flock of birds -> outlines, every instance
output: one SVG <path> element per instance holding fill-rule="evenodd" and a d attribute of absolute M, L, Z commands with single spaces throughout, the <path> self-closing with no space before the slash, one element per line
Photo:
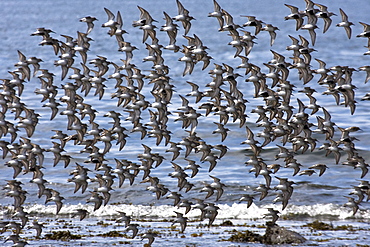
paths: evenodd
<path fill-rule="evenodd" d="M 228 137 L 228 121 L 239 122 L 240 131 L 245 131 L 247 138 L 241 144 L 250 151 L 249 159 L 245 164 L 252 167 L 250 172 L 265 178 L 265 183 L 254 189 L 261 200 L 274 190 L 279 192 L 273 202 L 282 202 L 282 211 L 286 208 L 293 193 L 295 182 L 286 178 L 274 176 L 282 168 L 293 168 L 293 175 L 323 175 L 328 166 L 324 164 L 316 164 L 303 170 L 295 155 L 316 150 L 325 150 L 327 156 L 332 155 L 337 165 L 346 154 L 343 164 L 362 170 L 361 179 L 368 173 L 368 165 L 355 148 L 356 138 L 350 135 L 360 129 L 354 126 L 344 128 L 336 125 L 325 107 L 318 105 L 314 96 L 316 90 L 308 86 L 299 92 L 305 97 L 297 98 L 298 110 L 291 105 L 291 97 L 295 86 L 289 82 L 289 74 L 296 70 L 302 83 L 306 84 L 312 81 L 327 88 L 322 94 L 333 96 L 337 105 L 345 105 L 353 115 L 356 108 L 354 97 L 356 88 L 351 79 L 353 72 L 358 70 L 367 72 L 365 84 L 370 80 L 370 66 L 352 68 L 344 65 L 327 68 L 325 62 L 316 58 L 318 69 L 311 69 L 311 53 L 316 50 L 309 45 L 314 46 L 319 19 L 324 21 L 324 33 L 331 27 L 333 12 L 329 12 L 326 6 L 307 0 L 305 10 L 286 4 L 290 11 L 285 20 L 296 20 L 296 30 L 308 30 L 310 38 L 289 36 L 293 43 L 285 48 L 293 53 L 290 61 L 276 51 L 271 50 L 273 58 L 261 67 L 249 62 L 248 56 L 253 49 L 255 37 L 262 31 L 268 32 L 271 38 L 270 45 L 274 44 L 278 27 L 266 23 L 253 16 L 242 16 L 248 19 L 243 25 L 234 24 L 233 17 L 214 0 L 214 11 L 207 16 L 217 19 L 220 28 L 213 29 L 231 37 L 229 45 L 235 49 L 234 59 L 241 59 L 241 64 L 235 68 L 224 63 L 215 63 L 209 73 L 211 80 L 206 86 L 207 90 L 201 91 L 196 83 L 187 81 L 190 91 L 187 95 L 174 95 L 174 86 L 171 82 L 170 69 L 165 63 L 162 52 L 171 52 L 181 54 L 177 61 L 179 65 L 184 64 L 183 76 L 191 75 L 197 63 L 201 63 L 204 71 L 210 66 L 211 57 L 202 41 L 196 34 L 188 36 L 194 19 L 180 1 L 176 0 L 179 14 L 173 17 L 163 11 L 165 24 L 159 29 L 152 23 L 156 22 L 146 10 L 139 6 L 140 18 L 131 24 L 143 31 L 143 39 L 149 54 L 141 60 L 153 63 L 150 74 L 144 74 L 132 61 L 137 47 L 126 41 L 120 11 L 115 15 L 105 7 L 108 18 L 100 27 L 108 29 L 108 35 L 116 39 L 119 51 L 125 56 L 119 65 L 102 56 L 88 57 L 95 17 L 88 16 L 79 20 L 87 24 L 87 32 L 77 32 L 77 38 L 61 34 L 65 41 L 53 37 L 54 30 L 39 28 L 30 35 L 42 38 L 40 46 L 51 46 L 58 58 L 53 65 L 61 68 L 61 80 L 67 82 L 57 86 L 54 73 L 43 68 L 42 59 L 35 57 L 28 57 L 18 50 L 19 60 L 9 72 L 11 79 L 1 79 L 0 91 L 0 146 L 5 166 L 14 169 L 13 180 L 7 180 L 5 195 L 15 200 L 10 208 L 11 220 L 0 222 L 2 233 L 10 231 L 5 241 L 13 241 L 14 246 L 23 246 L 28 243 L 20 237 L 23 228 L 28 224 L 29 216 L 24 208 L 27 192 L 17 177 L 32 174 L 30 182 L 38 186 L 38 198 L 45 197 L 45 204 L 55 203 L 57 215 L 63 206 L 64 196 L 54 188 L 50 188 L 43 172 L 51 164 L 44 164 L 45 154 L 53 154 L 53 166 L 62 165 L 69 168 L 74 158 L 67 154 L 69 145 L 81 147 L 81 156 L 86 154 L 88 158 L 83 165 L 76 163 L 68 181 L 75 184 L 74 192 L 91 193 L 87 202 L 94 205 L 94 211 L 109 203 L 113 184 L 119 189 L 128 179 L 130 186 L 137 182 L 150 184 L 146 189 L 156 194 L 157 199 L 165 198 L 174 200 L 173 206 L 186 208 L 184 213 L 175 211 L 176 217 L 173 223 L 181 226 L 181 233 L 185 231 L 188 219 L 185 215 L 191 210 L 201 210 L 200 220 L 208 219 L 209 227 L 214 222 L 219 208 L 215 203 L 222 197 L 225 186 L 218 177 L 210 175 L 213 182 L 204 184 L 200 191 L 207 193 L 203 199 L 182 199 L 184 193 L 194 189 L 190 179 L 195 177 L 201 168 L 198 162 L 209 163 L 209 173 L 215 168 L 218 162 L 229 150 L 224 144 L 212 145 L 197 135 L 198 118 L 214 115 L 219 116 L 219 121 L 208 124 L 217 128 L 211 133 L 221 135 L 221 143 Z M 178 191 L 170 191 L 159 178 L 151 175 L 151 171 L 165 162 L 163 154 L 153 152 L 150 146 L 142 144 L 143 152 L 137 155 L 138 161 L 114 158 L 116 166 L 112 167 L 113 158 L 108 157 L 112 144 L 124 151 L 127 136 L 138 131 L 141 139 L 154 138 L 157 146 L 163 144 L 168 148 L 164 152 L 173 154 L 170 162 L 174 170 L 168 175 L 177 181 Z M 43 107 L 50 108 L 50 122 L 59 114 L 66 116 L 66 126 L 54 131 L 50 148 L 44 148 L 31 139 L 41 116 L 22 101 L 22 94 L 26 82 L 33 78 L 40 81 L 40 88 L 35 89 L 35 94 L 42 96 Z M 85 97 L 95 97 L 99 101 L 105 94 L 105 88 L 113 82 L 116 91 L 110 98 L 123 110 L 106 112 L 103 117 L 112 120 L 110 128 L 102 128 L 94 121 L 97 115 L 93 105 L 84 102 Z M 244 72 L 245 82 L 254 86 L 254 97 L 263 99 L 264 105 L 259 105 L 250 112 L 259 115 L 255 125 L 263 130 L 255 134 L 247 124 L 246 106 L 248 102 L 237 82 L 241 76 L 236 70 Z M 370 183 L 362 179 L 351 193 L 345 206 L 351 207 L 355 216 L 361 202 L 370 197 Z M 178 114 L 174 122 L 180 122 L 187 135 L 177 142 L 171 136 L 172 132 L 167 128 L 169 114 Z M 267 164 L 261 156 L 264 147 L 270 143 L 278 146 L 279 152 L 274 158 L 282 164 Z M 125 222 L 126 231 L 133 231 L 132 239 L 139 233 L 139 224 L 132 223 L 132 217 L 120 211 L 120 217 L 116 222 Z M 340 9 L 342 21 L 335 26 L 345 28 L 348 39 L 352 38 L 351 29 L 352 25 L 344 11 Z M 360 22 L 365 30 L 356 36 L 368 38 L 368 46 L 370 50 L 370 25 Z M 168 34 L 169 45 L 161 45 L 156 35 L 158 30 Z M 174 96 L 181 98 L 182 105 L 172 112 L 168 108 Z M 269 207 L 267 216 L 274 223 L 278 220 L 280 211 Z M 43 224 L 34 219 L 30 228 L 36 229 L 36 239 L 41 236 Z M 243 196 L 240 200 L 250 207 L 255 199 L 256 194 Z M 176 42 L 180 28 L 188 44 L 179 46 Z M 89 211 L 80 209 L 72 214 L 83 220 Z M 156 235 L 151 231 L 141 235 L 152 244 Z M 175 163 L 181 153 L 188 166 L 183 167 Z M 151 96 L 141 94 L 143 87 L 151 87 Z M 192 153 L 201 153 L 199 162 L 188 157 Z M 319 148 L 316 136 L 321 136 L 326 140 Z M 122 120 L 132 124 L 132 130 L 121 125 Z M 276 187 L 271 187 L 272 181 L 275 177 L 279 183 Z M 190 100 L 194 101 L 198 108 L 190 106 Z M 143 112 L 147 112 L 149 118 L 146 122 Z M 63 97 L 57 98 L 58 92 L 64 92 Z M 90 184 L 99 185 L 89 191 Z M 369 93 L 361 99 L 370 100 Z M 215 202 L 206 201 L 214 195 Z M 254 32 L 246 31 L 249 27 L 255 28 Z M 74 61 L 80 57 L 80 64 Z M 340 131 L 340 138 L 334 135 Z"/>

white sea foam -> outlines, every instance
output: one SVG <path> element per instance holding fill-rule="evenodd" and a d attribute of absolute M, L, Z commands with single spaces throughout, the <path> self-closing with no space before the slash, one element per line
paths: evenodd
<path fill-rule="evenodd" d="M 153 206 L 135 205 L 124 204 L 103 206 L 99 209 L 95 211 L 92 205 L 78 204 L 77 205 L 65 204 L 62 208 L 59 213 L 60 216 L 70 215 L 77 211 L 77 209 L 86 209 L 89 213 L 89 217 L 106 217 L 119 215 L 118 211 L 122 211 L 129 215 L 133 216 L 134 218 L 149 219 L 153 218 L 158 219 L 165 219 L 176 216 L 175 211 L 185 213 L 185 208 L 179 208 L 168 205 Z M 314 218 L 323 217 L 333 217 L 339 220 L 351 218 L 363 219 L 370 218 L 370 210 L 360 209 L 355 216 L 352 216 L 353 213 L 351 209 L 340 205 L 330 203 L 328 204 L 300 205 L 289 205 L 285 210 L 281 212 L 281 216 L 287 216 L 294 217 L 295 214 L 298 217 L 310 217 Z M 223 204 L 215 204 L 219 207 L 217 219 L 262 219 L 268 211 L 267 208 L 274 208 L 278 210 L 282 207 L 274 204 L 267 204 L 262 207 L 260 207 L 254 204 L 247 208 L 245 204 L 239 204 L 235 203 L 231 205 Z M 56 211 L 56 205 L 51 205 L 34 204 L 25 206 L 24 210 L 33 215 L 55 215 Z M 200 209 L 192 209 L 186 216 L 191 219 L 199 218 L 200 214 Z M 4 207 L 2 211 L 0 211 L 0 215 L 4 215 L 7 211 L 12 209 L 12 207 Z"/>

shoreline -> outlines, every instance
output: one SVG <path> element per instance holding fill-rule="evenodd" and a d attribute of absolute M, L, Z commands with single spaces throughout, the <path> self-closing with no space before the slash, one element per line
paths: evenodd
<path fill-rule="evenodd" d="M 81 221 L 76 217 L 72 218 L 72 214 L 80 205 L 68 205 L 57 215 L 51 213 L 55 208 L 51 205 L 46 207 L 50 213 L 39 214 L 35 212 L 46 212 L 40 205 L 32 209 L 25 207 L 25 211 L 29 212 L 29 224 L 20 232 L 20 237 L 31 246 L 112 246 L 118 245 L 137 246 L 143 246 L 148 240 L 141 237 L 146 233 L 157 233 L 153 246 L 172 246 L 176 244 L 183 246 L 267 246 L 257 242 L 233 242 L 228 240 L 248 237 L 250 233 L 264 235 L 269 218 L 257 217 L 253 219 L 247 218 L 226 217 L 226 212 L 230 212 L 230 208 L 220 206 L 220 214 L 210 228 L 208 225 L 208 220 L 200 221 L 199 217 L 192 217 L 193 209 L 186 215 L 189 219 L 185 231 L 181 233 L 180 223 L 174 223 L 176 216 L 171 212 L 183 210 L 170 206 L 159 207 L 164 214 L 155 216 L 154 212 L 155 206 L 124 205 L 116 205 L 115 209 L 107 205 L 107 211 L 89 215 Z M 370 222 L 366 216 L 360 218 L 360 214 L 356 214 L 356 217 L 351 217 L 340 219 L 334 215 L 324 214 L 314 216 L 300 213 L 288 213 L 293 210 L 291 204 L 280 217 L 278 221 L 279 226 L 302 235 L 307 241 L 297 246 L 339 246 L 356 244 L 360 246 L 369 239 Z M 113 210 L 118 210 L 119 206 L 130 215 L 134 214 L 129 207 L 153 212 L 144 216 L 140 213 L 135 214 L 142 217 L 133 217 L 131 223 L 138 224 L 139 231 L 136 237 L 132 239 L 132 231 L 126 231 L 125 223 L 116 223 L 118 213 Z M 32 220 L 36 220 L 44 225 L 40 238 L 35 238 L 35 230 L 29 226 Z M 5 210 L 7 206 L 2 206 L 3 221 L 15 219 Z M 8 228 L 0 237 L 0 241 L 5 241 L 13 232 Z M 261 213 L 252 208 L 249 209 L 257 215 Z M 11 241 L 7 241 L 4 246 L 11 246 Z M 260 211 L 265 212 L 265 208 L 260 208 Z M 237 206 L 247 207 L 239 204 Z M 9 205 L 8 209 L 13 208 Z"/>
<path fill-rule="evenodd" d="M 61 217 L 54 222 L 48 218 L 41 217 L 37 219 L 41 222 L 44 220 L 45 227 L 40 238 L 36 239 L 34 236 L 34 229 L 24 229 L 21 234 L 22 238 L 27 241 L 30 246 L 113 246 L 122 244 L 132 246 L 143 246 L 148 240 L 142 240 L 143 233 L 152 232 L 158 234 L 152 246 L 172 246 L 175 244 L 181 244 L 181 246 L 265 246 L 264 244 L 252 242 L 237 242 L 227 241 L 234 235 L 239 235 L 243 236 L 246 232 L 250 232 L 261 235 L 265 234 L 266 226 L 265 221 L 259 220 L 238 220 L 234 219 L 224 220 L 216 220 L 214 224 L 209 228 L 206 223 L 194 222 L 189 222 L 187 227 L 184 233 L 180 233 L 180 229 L 179 224 L 172 225 L 171 220 L 159 221 L 155 220 L 138 221 L 134 221 L 139 224 L 139 233 L 133 240 L 131 237 L 133 233 L 124 231 L 125 227 L 124 224 L 117 224 L 114 218 L 110 217 L 98 218 L 87 218 L 82 221 L 68 217 Z M 368 233 L 370 230 L 370 224 L 365 222 L 353 221 L 323 221 L 315 220 L 310 222 L 297 220 L 288 220 L 280 219 L 278 225 L 287 229 L 298 233 L 308 240 L 296 246 L 318 246 L 322 245 L 338 246 L 349 245 L 366 246 L 361 244 L 369 240 Z M 10 234 L 9 230 L 1 236 L 0 240 L 4 242 Z M 7 241 L 4 246 L 11 246 L 11 242 Z"/>

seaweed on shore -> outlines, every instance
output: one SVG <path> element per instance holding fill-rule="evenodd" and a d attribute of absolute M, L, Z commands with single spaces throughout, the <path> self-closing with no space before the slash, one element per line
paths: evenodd
<path fill-rule="evenodd" d="M 98 234 L 97 235 L 97 236 L 104 237 L 123 237 L 128 238 L 128 235 L 127 234 L 123 234 L 117 231 L 113 230 L 114 231 L 110 231 L 106 233 Z"/>
<path fill-rule="evenodd" d="M 320 230 L 337 231 L 344 230 L 353 231 L 354 229 L 352 225 L 343 225 L 334 227 L 332 224 L 325 223 L 317 220 L 316 220 L 311 223 L 306 223 L 308 224 L 303 225 L 303 227 L 308 227 L 312 230 Z"/>
<path fill-rule="evenodd" d="M 248 230 L 242 231 L 240 231 L 234 230 L 235 233 L 228 239 L 225 241 L 238 242 L 257 242 L 262 243 L 263 238 L 261 235 Z"/>
<path fill-rule="evenodd" d="M 70 231 L 54 231 L 52 233 L 46 234 L 45 235 L 45 239 L 51 240 L 55 240 L 68 241 L 74 239 L 80 239 L 83 237 L 80 235 L 71 234 Z"/>

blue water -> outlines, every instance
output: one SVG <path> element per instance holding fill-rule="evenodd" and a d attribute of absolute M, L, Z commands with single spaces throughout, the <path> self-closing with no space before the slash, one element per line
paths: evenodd
<path fill-rule="evenodd" d="M 71 80 L 60 81 L 61 69 L 52 65 L 57 58 L 50 46 L 39 46 L 42 37 L 29 35 L 41 26 L 53 30 L 52 37 L 62 40 L 61 34 L 77 37 L 77 31 L 86 32 L 86 24 L 78 21 L 82 17 L 90 15 L 98 18 L 90 35 L 92 39 L 88 54 L 88 61 L 100 55 L 121 66 L 125 55 L 118 48 L 115 38 L 107 35 L 108 29 L 100 27 L 107 19 L 104 6 L 115 13 L 119 10 L 123 18 L 124 39 L 136 46 L 132 62 L 145 74 L 149 74 L 152 63 L 141 61 L 148 54 L 142 39 L 143 31 L 130 25 L 140 17 L 137 5 L 146 9 L 157 22 L 153 23 L 159 28 L 164 25 L 163 10 L 171 16 L 177 15 L 176 1 L 88 1 L 0 1 L 0 31 L 2 35 L 0 42 L 0 78 L 11 78 L 7 72 L 15 69 L 13 65 L 18 61 L 17 49 L 28 57 L 35 56 L 42 59 L 41 68 L 49 69 L 55 74 L 54 83 L 58 88 L 57 100 L 64 95 L 64 90 L 60 87 Z M 196 110 L 202 114 L 196 129 L 197 135 L 211 145 L 224 144 L 229 148 L 227 154 L 217 162 L 216 168 L 209 174 L 207 162 L 199 162 L 200 154 L 191 153 L 188 158 L 196 161 L 202 168 L 194 178 L 188 178 L 195 187 L 188 193 L 180 192 L 185 199 L 204 198 L 206 193 L 199 192 L 204 182 L 211 183 L 210 175 L 218 177 L 226 185 L 224 194 L 217 203 L 224 209 L 220 219 L 237 218 L 245 219 L 254 218 L 261 220 L 266 207 L 271 206 L 276 193 L 272 193 L 262 201 L 255 200 L 254 212 L 242 209 L 235 204 L 244 193 L 256 193 L 252 190 L 265 181 L 262 176 L 256 177 L 245 164 L 251 154 L 248 146 L 239 144 L 246 139 L 245 127 L 239 128 L 239 120 L 234 123 L 230 119 L 226 126 L 231 130 L 223 143 L 219 134 L 212 134 L 220 117 L 212 114 L 206 117 L 204 110 Z M 286 210 L 282 211 L 282 215 L 307 213 L 313 217 L 304 220 L 311 221 L 317 217 L 331 215 L 337 220 L 349 219 L 351 224 L 357 224 L 357 220 L 362 221 L 361 228 L 368 228 L 369 205 L 364 201 L 360 206 L 360 210 L 355 217 L 351 217 L 351 210 L 341 206 L 348 201 L 345 197 L 352 191 L 352 186 L 359 184 L 361 171 L 341 164 L 347 156 L 343 150 L 341 161 L 337 166 L 332 154 L 326 157 L 325 152 L 317 149 L 312 152 L 298 153 L 294 156 L 303 166 L 302 171 L 315 163 L 325 163 L 329 168 L 323 176 L 293 176 L 292 168 L 282 168 L 275 176 L 288 178 L 296 183 L 293 195 Z M 240 64 L 240 59 L 234 57 L 235 49 L 228 44 L 232 38 L 225 32 L 218 32 L 218 21 L 214 18 L 208 18 L 207 14 L 213 10 L 213 1 L 206 1 L 199 7 L 199 1 L 184 1 L 183 4 L 194 18 L 189 36 L 196 34 L 208 48 L 207 53 L 213 57 L 208 68 L 201 70 L 202 64 L 196 64 L 193 73 L 183 77 L 184 63 L 177 61 L 184 54 L 163 50 L 163 57 L 170 70 L 169 75 L 175 91 L 168 109 L 171 113 L 167 126 L 172 133 L 171 141 L 178 142 L 187 135 L 175 113 L 181 102 L 179 95 L 185 95 L 192 90 L 186 80 L 198 84 L 200 91 L 208 90 L 206 86 L 212 80 L 208 73 L 217 64 L 225 63 L 235 68 Z M 84 164 L 88 154 L 79 152 L 84 147 L 67 143 L 64 154 L 72 156 L 71 164 L 65 170 L 61 162 L 53 168 L 53 154 L 45 152 L 44 177 L 48 182 L 47 187 L 58 190 L 65 198 L 61 214 L 67 217 L 70 210 L 83 207 L 91 212 L 89 220 L 94 223 L 104 216 L 116 215 L 116 210 L 125 210 L 123 205 L 138 205 L 137 214 L 152 218 L 171 217 L 162 212 L 163 205 L 170 213 L 178 209 L 170 207 L 174 200 L 162 198 L 156 201 L 155 194 L 145 189 L 150 183 L 141 183 L 142 171 L 131 187 L 126 181 L 121 188 L 114 184 L 111 199 L 107 208 L 93 212 L 91 206 L 84 203 L 91 193 L 73 193 L 74 185 L 66 182 L 77 162 L 93 170 L 94 164 Z M 343 1 L 321 1 L 335 14 L 332 25 L 326 33 L 322 34 L 323 22 L 319 18 L 315 50 L 312 54 L 311 69 L 318 69 L 318 64 L 314 58 L 325 61 L 328 68 L 339 65 L 355 68 L 369 64 L 369 57 L 362 54 L 367 51 L 365 38 L 355 38 L 363 29 L 359 22 L 369 23 L 370 4 L 365 0 L 351 2 Z M 284 3 L 304 8 L 304 1 L 219 1 L 219 5 L 234 17 L 234 23 L 244 24 L 247 19 L 240 15 L 254 15 L 259 19 L 279 27 L 274 45 L 270 47 L 270 37 L 266 31 L 257 35 L 256 43 L 248 57 L 250 62 L 259 66 L 264 74 L 269 70 L 263 65 L 272 59 L 271 49 L 283 55 L 288 62 L 293 53 L 285 48 L 292 43 L 288 35 L 296 36 L 301 35 L 310 40 L 309 34 L 304 30 L 295 31 L 295 20 L 283 20 L 290 12 Z M 97 110 L 95 122 L 102 128 L 108 129 L 112 127 L 110 120 L 103 115 L 109 111 L 114 110 L 122 114 L 121 123 L 128 131 L 127 143 L 121 152 L 115 144 L 105 157 L 108 165 L 115 167 L 115 159 L 125 159 L 141 164 L 136 156 L 144 151 L 142 144 L 150 146 L 153 153 L 159 153 L 167 159 L 158 167 L 151 171 L 150 176 L 156 176 L 172 191 L 177 191 L 177 179 L 167 175 L 173 171 L 171 163 L 172 154 L 165 152 L 168 147 L 162 142 L 157 147 L 155 138 L 140 139 L 140 133 L 130 133 L 133 124 L 125 120 L 128 116 L 111 96 L 115 91 L 115 80 L 108 78 L 102 101 L 93 95 L 94 87 L 84 101 Z M 356 112 L 351 116 L 349 107 L 337 106 L 332 96 L 320 94 L 327 89 L 317 83 L 319 75 L 305 85 L 298 79 L 298 70 L 290 69 L 289 81 L 295 86 L 291 102 L 297 112 L 296 98 L 300 98 L 305 104 L 309 103 L 308 97 L 298 91 L 306 86 L 316 89 L 315 96 L 317 103 L 328 110 L 337 126 L 342 127 L 358 126 L 362 130 L 351 134 L 360 140 L 355 142 L 358 153 L 367 161 L 370 157 L 370 133 L 368 113 L 369 102 L 360 99 L 370 91 L 365 83 L 366 72 L 353 72 L 352 81 L 355 87 Z M 40 114 L 39 123 L 31 140 L 46 149 L 52 147 L 51 137 L 55 128 L 71 135 L 75 132 L 66 130 L 67 117 L 59 114 L 50 122 L 50 109 L 42 106 L 41 97 L 33 92 L 40 84 L 37 78 L 32 78 L 25 86 L 21 99 L 27 106 Z M 262 98 L 254 98 L 254 89 L 251 83 L 244 80 L 248 77 L 242 69 L 235 71 L 244 76 L 237 78 L 238 88 L 250 102 L 246 103 L 247 124 L 255 134 L 264 129 L 256 126 L 257 114 L 250 112 L 258 105 L 264 105 Z M 31 213 L 35 207 L 50 214 L 56 212 L 51 203 L 44 207 L 44 198 L 37 198 L 37 186 L 29 182 L 32 178 L 32 174 L 20 174 L 16 179 L 23 182 L 22 188 L 28 191 L 26 205 Z M 262 150 L 261 156 L 267 164 L 284 163 L 281 159 L 276 162 L 274 158 L 278 151 L 276 144 L 281 145 L 279 137 Z M 352 39 L 348 39 L 343 28 L 335 27 L 340 21 L 339 7 L 343 9 L 354 24 L 352 28 Z M 13 169 L 0 165 L 0 185 L 4 186 L 13 175 Z M 154 101 L 150 92 L 154 86 L 146 81 L 141 92 L 150 103 Z M 5 191 L 0 191 L 0 206 L 11 206 L 13 199 L 5 196 Z M 169 40 L 167 34 L 157 29 L 157 37 L 161 45 L 167 45 Z M 181 24 L 176 44 L 180 46 L 187 44 Z M 161 240 L 168 243 L 190 243 L 185 240 L 162 236 Z M 183 167 L 187 165 L 183 151 L 174 162 Z M 192 107 L 196 109 L 209 98 L 204 98 L 197 104 L 193 98 L 188 98 Z M 143 124 L 149 122 L 149 110 L 144 110 L 141 115 Z M 318 139 L 317 148 L 326 142 L 324 135 L 312 134 Z M 314 115 L 310 116 L 309 121 L 316 125 L 316 116 L 324 116 L 321 109 Z M 279 224 L 288 226 L 299 223 L 282 219 Z M 13 113 L 7 112 L 6 120 L 16 123 Z M 217 240 L 212 234 L 206 238 L 208 245 Z M 89 182 L 88 191 L 99 185 Z M 278 185 L 278 180 L 273 176 L 272 187 Z M 97 246 L 102 246 L 105 240 L 97 239 Z M 349 243 L 332 240 L 332 245 Z M 81 60 L 78 54 L 74 63 L 78 66 Z M 105 77 L 115 71 L 111 65 Z M 22 128 L 17 135 L 27 137 Z M 31 240 L 30 245 L 39 245 L 38 241 Z M 336 133 L 333 139 L 338 140 L 341 133 Z M 62 103 L 59 112 L 65 109 L 66 104 Z M 100 172 L 89 172 L 91 178 Z M 253 33 L 255 28 L 244 27 Z M 214 202 L 215 195 L 206 201 Z M 133 240 L 132 245 L 144 242 Z M 149 213 L 147 206 L 155 206 Z M 9 141 L 8 135 L 0 139 Z M 102 230 L 96 226 L 91 227 L 97 231 Z M 88 124 L 88 116 L 82 121 Z M 3 234 L 4 238 L 9 235 L 8 231 Z M 275 204 L 276 208 L 281 209 L 280 204 Z M 10 155 L 2 163 L 10 160 Z M 196 212 L 190 217 L 198 217 Z M 359 239 L 366 237 L 360 233 Z M 101 149 L 105 145 L 97 144 Z M 191 230 L 186 230 L 188 237 Z M 367 180 L 368 174 L 362 179 Z M 154 222 L 150 227 L 155 228 Z"/>

